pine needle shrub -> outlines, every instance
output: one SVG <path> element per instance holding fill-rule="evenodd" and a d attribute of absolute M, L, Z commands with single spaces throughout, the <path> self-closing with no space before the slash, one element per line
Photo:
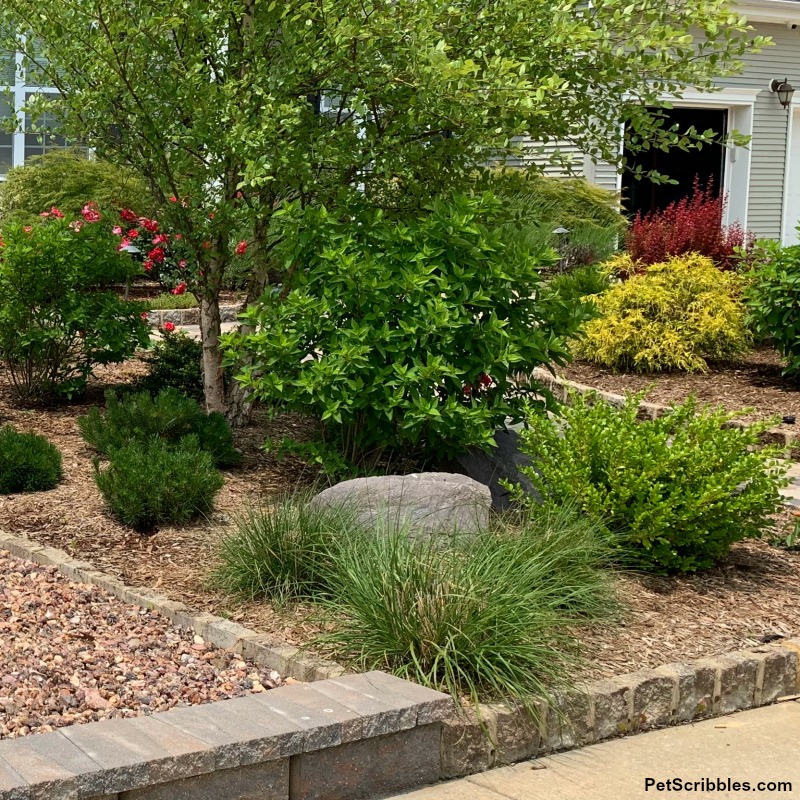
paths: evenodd
<path fill-rule="evenodd" d="M 42 436 L 32 433 L 21 433 L 16 431 L 12 425 L 4 425 L 0 430 L 0 494 L 4 495 L 20 492 L 34 492 L 52 489 L 58 484 L 62 476 L 62 457 L 58 448 Z"/>
<path fill-rule="evenodd" d="M 726 426 L 739 415 L 708 407 L 700 408 L 693 397 L 655 420 L 636 420 L 642 394 L 630 395 L 622 409 L 576 393 L 564 408 L 558 425 L 534 410 L 528 416 L 528 427 L 522 431 L 522 450 L 530 456 L 536 467 L 522 469 L 549 504 L 573 503 L 592 519 L 603 523 L 614 535 L 619 560 L 655 572 L 692 572 L 708 568 L 727 555 L 732 543 L 750 537 L 758 537 L 770 524 L 769 516 L 781 509 L 780 487 L 785 484 L 786 461 L 778 459 L 782 449 L 773 446 L 755 450 L 760 434 L 773 423 L 769 420 L 742 427 Z M 524 504 L 533 502 L 518 489 L 515 497 Z"/>
<path fill-rule="evenodd" d="M 579 358 L 618 370 L 638 372 L 685 371 L 707 371 L 706 359 L 723 360 L 731 359 L 747 351 L 751 341 L 746 322 L 746 310 L 739 297 L 741 279 L 737 274 L 719 271 L 710 259 L 696 254 L 690 254 L 646 267 L 643 273 L 635 275 L 594 299 L 600 316 L 585 325 L 585 336 L 573 348 Z"/>
<path fill-rule="evenodd" d="M 530 512 L 514 524 L 472 539 L 451 540 L 451 546 L 416 541 L 404 530 L 376 531 L 342 538 L 324 576 L 331 595 L 325 603 L 334 631 L 320 639 L 336 656 L 360 669 L 380 669 L 476 702 L 498 697 L 511 698 L 531 709 L 534 700 L 569 682 L 569 675 L 580 659 L 575 631 L 582 625 L 612 619 L 616 608 L 608 571 L 603 571 L 607 553 L 605 538 L 597 525 L 569 511 L 541 516 Z"/>
<path fill-rule="evenodd" d="M 182 330 L 169 331 L 163 330 L 162 339 L 154 344 L 152 350 L 144 359 L 148 366 L 148 374 L 138 382 L 138 387 L 155 395 L 166 389 L 173 389 L 185 396 L 200 402 L 204 399 L 202 360 L 203 347 L 201 342 L 192 338 Z"/>
<path fill-rule="evenodd" d="M 210 454 L 217 467 L 233 467 L 241 462 L 241 453 L 234 447 L 231 429 L 223 415 L 218 413 L 206 414 L 196 401 L 182 395 L 176 389 L 168 388 L 153 397 L 147 392 L 134 393 L 120 399 L 113 391 L 106 392 L 106 408 L 104 413 L 94 407 L 78 421 L 84 440 L 97 451 L 110 456 L 117 450 L 137 441 L 146 442 L 152 439 L 160 439 L 167 445 L 177 446 L 189 436 L 195 436 L 199 447 Z"/>
<path fill-rule="evenodd" d="M 212 457 L 200 447 L 196 437 L 190 436 L 182 439 L 177 446 L 169 446 L 167 442 L 157 439 L 133 442 L 113 451 L 108 466 L 104 469 L 95 461 L 95 481 L 111 513 L 122 523 L 141 531 L 148 531 L 160 525 L 171 524 L 180 525 L 212 510 L 215 498 L 224 483 L 222 475 L 215 469 Z"/>

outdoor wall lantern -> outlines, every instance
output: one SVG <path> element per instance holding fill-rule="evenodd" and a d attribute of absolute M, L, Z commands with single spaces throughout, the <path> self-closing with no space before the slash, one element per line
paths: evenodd
<path fill-rule="evenodd" d="M 776 93 L 781 104 L 786 110 L 790 106 L 795 89 L 785 77 L 782 81 L 778 79 L 773 79 L 770 86 L 772 92 Z"/>

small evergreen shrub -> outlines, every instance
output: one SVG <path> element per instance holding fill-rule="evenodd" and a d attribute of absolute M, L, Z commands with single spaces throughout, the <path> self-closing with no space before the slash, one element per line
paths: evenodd
<path fill-rule="evenodd" d="M 800 244 L 782 248 L 779 243 L 765 241 L 758 244 L 753 254 L 754 268 L 748 276 L 748 283 L 745 290 L 745 300 L 748 311 L 748 322 L 755 335 L 763 339 L 770 339 L 787 364 L 783 373 L 796 379 L 800 376 Z"/>
<path fill-rule="evenodd" d="M 691 254 L 646 267 L 644 272 L 614 286 L 594 300 L 600 316 L 585 325 L 585 336 L 574 348 L 576 355 L 594 363 L 620 370 L 639 372 L 656 372 L 672 370 L 703 371 L 707 369 L 706 359 L 724 360 L 733 358 L 748 350 L 750 337 L 745 321 L 745 308 L 738 296 L 741 285 L 741 278 L 734 273 L 720 272 L 707 257 Z"/>
<path fill-rule="evenodd" d="M 206 414 L 196 401 L 183 396 L 174 389 L 165 389 L 154 398 L 147 392 L 131 394 L 119 399 L 113 391 L 107 392 L 105 414 L 95 407 L 78 422 L 85 441 L 99 452 L 111 456 L 114 452 L 135 442 L 147 442 L 153 439 L 161 440 L 165 445 L 178 447 L 186 437 L 195 437 L 199 447 L 210 454 L 213 462 L 220 467 L 230 467 L 241 463 L 241 453 L 234 447 L 231 429 L 224 417 L 218 413 Z"/>
<path fill-rule="evenodd" d="M 211 512 L 215 498 L 224 483 L 223 477 L 215 468 L 210 454 L 201 449 L 196 436 L 188 436 L 174 446 L 160 439 L 135 441 L 112 451 L 109 465 L 104 470 L 95 461 L 95 480 L 105 502 L 112 513 L 120 522 L 141 531 L 148 531 L 159 525 L 184 524 L 196 517 Z"/>
<path fill-rule="evenodd" d="M 34 221 L 40 213 L 56 207 L 68 216 L 77 217 L 88 202 L 94 202 L 102 209 L 117 210 L 134 205 L 146 213 L 154 210 L 155 204 L 144 181 L 132 170 L 95 157 L 90 158 L 85 150 L 66 147 L 27 159 L 24 165 L 9 170 L 6 180 L 0 184 L 0 216 L 5 221 L 13 220 L 26 223 Z"/>
<path fill-rule="evenodd" d="M 153 395 L 165 389 L 171 388 L 183 395 L 199 402 L 204 399 L 202 364 L 202 343 L 194 339 L 181 330 L 170 331 L 162 330 L 162 340 L 155 343 L 150 353 L 142 359 L 148 364 L 149 374 L 139 381 L 139 386 Z"/>
<path fill-rule="evenodd" d="M 17 432 L 12 425 L 5 425 L 0 430 L 0 494 L 4 495 L 20 492 L 33 492 L 53 489 L 62 478 L 62 456 L 57 447 L 38 434 Z"/>
<path fill-rule="evenodd" d="M 537 466 L 523 470 L 548 503 L 574 503 L 593 519 L 603 522 L 616 536 L 620 560 L 657 572 L 692 572 L 710 567 L 727 554 L 732 543 L 748 537 L 757 537 L 770 524 L 769 515 L 781 509 L 780 487 L 785 484 L 786 461 L 776 461 L 781 448 L 752 449 L 759 443 L 759 435 L 773 423 L 768 420 L 741 428 L 724 426 L 737 416 L 720 409 L 700 408 L 692 398 L 656 420 L 637 421 L 637 411 L 643 395 L 630 395 L 622 409 L 575 393 L 558 425 L 535 411 L 528 416 L 528 428 L 522 432 L 522 448 Z M 520 502 L 533 502 L 517 492 Z"/>
<path fill-rule="evenodd" d="M 712 184 L 703 188 L 696 179 L 691 195 L 668 205 L 665 209 L 636 216 L 627 234 L 625 242 L 626 248 L 635 262 L 646 265 L 663 262 L 672 257 L 697 253 L 710 259 L 720 269 L 733 269 L 740 259 L 739 251 L 751 241 L 738 223 L 727 227 L 722 224 L 726 199 L 721 195 L 715 195 Z"/>

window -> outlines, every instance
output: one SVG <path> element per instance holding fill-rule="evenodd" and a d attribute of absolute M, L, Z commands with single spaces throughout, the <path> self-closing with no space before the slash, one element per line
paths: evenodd
<path fill-rule="evenodd" d="M 32 156 L 44 154 L 58 148 L 67 147 L 69 143 L 65 137 L 57 132 L 60 126 L 58 119 L 53 113 L 47 111 L 32 119 L 29 113 L 25 113 L 25 129 L 24 155 L 25 161 Z M 26 102 L 32 98 L 35 93 L 27 93 Z M 45 96 L 56 98 L 55 94 Z"/>

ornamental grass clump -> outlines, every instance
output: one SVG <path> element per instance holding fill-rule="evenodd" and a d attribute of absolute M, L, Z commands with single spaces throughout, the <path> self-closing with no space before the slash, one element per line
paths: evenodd
<path fill-rule="evenodd" d="M 117 450 L 134 442 L 146 442 L 152 439 L 160 439 L 165 445 L 178 446 L 186 437 L 194 436 L 200 448 L 209 453 L 215 465 L 222 468 L 236 466 L 241 462 L 241 453 L 234 447 L 231 429 L 224 417 L 218 413 L 207 414 L 196 401 L 182 395 L 175 389 L 169 388 L 162 391 L 154 398 L 147 392 L 131 394 L 120 399 L 113 391 L 107 392 L 105 413 L 94 407 L 78 422 L 85 441 L 99 452 L 110 456 Z"/>
<path fill-rule="evenodd" d="M 12 425 L 5 425 L 0 430 L 0 494 L 4 495 L 20 492 L 33 492 L 53 489 L 62 478 L 62 457 L 58 448 L 42 436 L 32 433 L 21 433 L 16 431 Z"/>
<path fill-rule="evenodd" d="M 548 696 L 553 688 L 568 684 L 571 671 L 580 662 L 576 634 L 581 625 L 611 620 L 616 610 L 609 571 L 603 570 L 608 550 L 600 527 L 569 510 L 546 514 L 528 513 L 478 537 L 448 538 L 449 546 L 433 540 L 426 545 L 402 530 L 376 531 L 343 537 L 323 573 L 331 597 L 324 603 L 334 630 L 320 639 L 337 657 L 360 669 L 382 669 L 418 683 L 471 699 L 512 698 L 532 710 L 534 699 Z"/>
<path fill-rule="evenodd" d="M 221 564 L 214 574 L 214 581 L 223 591 L 247 600 L 267 598 L 280 605 L 292 601 L 318 599 L 329 592 L 326 569 L 340 540 L 353 534 L 357 527 L 356 517 L 352 510 L 341 507 L 322 507 L 309 504 L 309 496 L 297 494 L 268 506 L 247 508 L 234 519 L 234 532 L 223 539 L 220 552 Z"/>
<path fill-rule="evenodd" d="M 749 537 L 758 537 L 771 525 L 770 516 L 781 509 L 780 487 L 786 484 L 786 464 L 780 447 L 757 448 L 760 435 L 774 423 L 768 420 L 740 427 L 728 426 L 739 415 L 720 408 L 700 407 L 694 398 L 672 408 L 656 420 L 638 421 L 637 416 L 642 394 L 628 396 L 622 409 L 575 393 L 557 424 L 534 410 L 528 416 L 528 427 L 521 432 L 523 449 L 536 466 L 522 469 L 548 504 L 573 503 L 590 518 L 603 524 L 612 534 L 618 561 L 657 573 L 687 573 L 710 568 L 728 554 L 731 544 Z M 518 490 L 517 499 L 525 505 L 534 502 Z"/>
<path fill-rule="evenodd" d="M 711 260 L 696 253 L 654 264 L 593 298 L 600 316 L 584 325 L 585 337 L 574 346 L 575 355 L 585 360 L 618 370 L 646 373 L 679 370 L 690 372 L 708 370 L 707 359 L 729 360 L 747 351 L 752 340 L 746 325 L 746 310 L 739 296 L 743 280 L 737 274 L 718 270 Z"/>
<path fill-rule="evenodd" d="M 211 455 L 200 448 L 197 438 L 189 435 L 173 446 L 159 439 L 133 442 L 113 451 L 110 462 L 106 468 L 100 468 L 99 460 L 95 462 L 95 480 L 106 504 L 111 512 L 119 521 L 140 531 L 148 532 L 161 525 L 184 524 L 199 516 L 212 512 L 215 498 L 225 481 L 215 467 Z"/>

